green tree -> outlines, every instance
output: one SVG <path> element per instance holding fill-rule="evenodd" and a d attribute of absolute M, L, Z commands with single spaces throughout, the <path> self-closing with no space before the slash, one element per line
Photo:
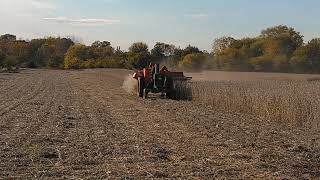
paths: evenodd
<path fill-rule="evenodd" d="M 182 57 L 183 59 L 186 55 L 191 54 L 204 53 L 198 49 L 200 48 L 193 46 L 189 45 L 184 49 L 183 49 L 182 53 Z"/>
<path fill-rule="evenodd" d="M 251 58 L 249 62 L 249 63 L 251 67 L 254 71 L 267 72 L 275 71 L 276 72 L 280 72 L 284 70 L 283 66 L 287 61 L 288 60 L 286 55 L 282 55 L 274 56 L 269 54 L 265 54 L 267 55 Z"/>
<path fill-rule="evenodd" d="M 4 34 L 6 35 L 1 35 L 0 38 L 0 42 L 11 42 L 16 41 L 16 36 L 11 34 Z"/>
<path fill-rule="evenodd" d="M 146 44 L 142 42 L 138 42 L 131 45 L 131 47 L 129 47 L 128 57 L 129 65 L 133 67 L 139 69 L 146 67 L 150 62 L 150 55 L 147 44 Z"/>
<path fill-rule="evenodd" d="M 261 32 L 261 37 L 266 40 L 271 41 L 275 41 L 280 44 L 279 45 L 281 52 L 289 56 L 293 55 L 292 54 L 295 50 L 303 45 L 303 37 L 300 33 L 300 32 L 295 31 L 295 29 L 284 25 L 280 25 L 278 26 L 277 26 L 269 28 L 266 29 Z"/>
<path fill-rule="evenodd" d="M 31 68 L 35 68 L 44 67 L 46 64 L 46 60 L 42 53 L 42 49 L 41 51 L 40 49 L 42 46 L 46 41 L 46 39 L 34 39 L 29 42 L 30 46 L 31 56 L 28 62 L 27 63 L 27 67 Z"/>
<path fill-rule="evenodd" d="M 245 57 L 241 50 L 234 48 L 229 48 L 227 49 L 226 49 L 222 52 L 214 56 L 214 66 L 219 69 L 226 70 L 237 70 L 242 71 L 247 69 L 248 68 L 243 68 L 243 66 L 246 66 Z"/>
<path fill-rule="evenodd" d="M 50 55 L 47 61 L 47 65 L 45 65 L 49 68 L 63 68 L 64 58 L 61 57 L 53 54 L 51 55 Z"/>
<path fill-rule="evenodd" d="M 236 70 L 240 71 L 253 69 L 252 70 L 256 71 L 281 71 L 285 72 L 289 71 L 289 60 L 295 50 L 300 47 L 303 43 L 303 36 L 300 35 L 300 33 L 289 27 L 280 25 L 280 26 L 272 27 L 262 31 L 260 36 L 255 38 L 245 38 L 238 40 L 231 37 L 224 37 L 216 39 L 213 45 L 214 59 L 213 63 L 215 67 L 219 69 Z"/>
<path fill-rule="evenodd" d="M 90 59 L 89 49 L 87 46 L 79 44 L 78 44 L 70 47 L 68 51 L 66 53 L 64 61 L 64 68 L 67 69 L 80 69 L 82 65 L 86 60 Z"/>
<path fill-rule="evenodd" d="M 98 48 L 106 48 L 111 46 L 111 43 L 108 41 L 101 41 L 103 42 L 99 41 L 95 41 L 91 46 L 91 47 Z"/>
<path fill-rule="evenodd" d="M 295 72 L 306 73 L 304 72 L 315 73 L 320 73 L 320 38 L 315 38 L 317 39 L 313 39 L 306 44 L 306 45 L 299 48 L 295 51 L 293 56 L 291 59 L 290 63 L 292 67 Z"/>
<path fill-rule="evenodd" d="M 122 51 L 119 46 L 118 48 L 117 46 L 117 48 L 114 53 L 112 57 L 112 60 L 114 64 L 114 68 L 128 68 L 127 65 L 127 53 Z"/>
<path fill-rule="evenodd" d="M 169 67 L 173 68 L 177 68 L 179 64 L 180 61 L 182 61 L 183 51 L 182 49 L 178 48 L 174 48 L 173 53 L 172 55 L 166 58 L 167 59 L 165 63 L 165 65 L 167 65 Z"/>
<path fill-rule="evenodd" d="M 112 57 L 114 53 L 114 49 L 110 46 L 106 46 L 108 47 L 90 47 L 90 52 L 92 56 L 93 59 L 103 59 L 107 58 Z"/>
<path fill-rule="evenodd" d="M 16 42 L 11 42 L 10 50 L 8 54 L 8 56 L 12 56 L 16 58 L 16 66 L 25 66 L 27 61 L 28 61 L 31 56 L 31 51 L 29 43 L 25 41 L 14 41 Z"/>
<path fill-rule="evenodd" d="M 215 39 L 213 44 L 212 47 L 212 51 L 214 54 L 218 54 L 221 53 L 227 49 L 232 47 L 232 46 L 235 42 L 236 40 L 232 37 L 223 37 Z"/>
<path fill-rule="evenodd" d="M 80 68 L 95 68 L 99 67 L 100 69 L 101 65 L 103 68 L 103 66 L 102 62 L 99 62 L 99 60 L 92 59 L 88 59 L 84 61 L 82 61 L 77 59 L 72 63 L 76 64 L 80 64 Z M 74 68 L 72 69 L 76 69 L 78 68 Z"/>
<path fill-rule="evenodd" d="M 194 54 L 189 54 L 185 56 L 183 60 L 179 63 L 179 67 L 186 70 L 191 71 L 195 71 L 202 70 L 206 63 L 206 57 L 201 53 L 192 53 Z"/>
<path fill-rule="evenodd" d="M 17 57 L 15 56 L 6 56 L 6 58 L 5 58 L 3 63 L 5 68 L 9 69 L 10 70 L 14 68 L 12 67 L 17 67 L 17 66 L 19 63 L 19 61 Z"/>
<path fill-rule="evenodd" d="M 174 55 L 175 47 L 176 46 L 164 43 L 157 42 L 153 49 L 151 50 L 151 54 L 153 61 L 153 62 L 157 62 L 159 63 L 166 60 L 169 57 L 173 55 Z"/>
<path fill-rule="evenodd" d="M 63 68 L 63 66 L 64 56 L 68 49 L 74 44 L 72 40 L 67 38 L 56 38 L 50 37 L 46 39 L 40 39 L 32 40 L 30 43 L 30 47 L 32 50 L 31 60 L 28 61 L 28 66 L 31 67 L 38 67 L 59 68 Z"/>
<path fill-rule="evenodd" d="M 7 66 L 17 66 L 15 67 L 25 66 L 27 60 L 30 59 L 31 55 L 31 51 L 29 43 L 25 41 L 20 40 L 18 41 L 1 41 L 0 44 L 1 44 L 1 48 L 0 49 L 6 54 L 6 58 L 5 63 Z"/>
<path fill-rule="evenodd" d="M 72 45 L 74 45 L 73 41 L 71 39 L 63 38 L 48 38 L 41 48 L 43 48 L 44 55 L 47 61 L 46 64 L 47 67 L 52 68 L 62 68 L 63 66 L 64 56 L 65 54 Z"/>
<path fill-rule="evenodd" d="M 4 61 L 6 58 L 6 54 L 4 52 L 0 50 L 0 68 L 4 67 L 3 66 Z"/>
<path fill-rule="evenodd" d="M 1 36 L 0 37 L 0 48 L 3 53 L 6 54 L 6 58 L 4 59 L 2 64 L 7 67 L 10 68 L 14 66 L 16 67 L 23 66 L 25 63 L 30 57 L 31 52 L 30 49 L 29 43 L 25 41 L 24 41 L 19 40 L 18 42 L 15 35 L 7 34 L 6 34 Z"/>

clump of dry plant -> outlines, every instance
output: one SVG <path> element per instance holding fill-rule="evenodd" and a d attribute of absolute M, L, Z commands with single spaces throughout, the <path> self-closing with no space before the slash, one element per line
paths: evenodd
<path fill-rule="evenodd" d="M 296 125 L 300 127 L 319 127 L 320 111 L 320 82 L 314 81 L 287 81 L 266 80 L 262 81 L 226 81 L 204 82 L 193 82 L 192 87 L 194 101 L 202 102 L 212 106 L 216 109 L 223 112 L 244 113 L 273 122 L 286 123 L 290 123 L 290 125 Z"/>

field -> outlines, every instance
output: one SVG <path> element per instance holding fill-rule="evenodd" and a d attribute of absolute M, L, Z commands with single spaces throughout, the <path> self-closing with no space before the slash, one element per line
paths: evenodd
<path fill-rule="evenodd" d="M 261 120 L 271 121 L 288 126 L 314 128 L 319 128 L 320 122 L 320 77 L 316 75 L 280 74 L 282 73 L 244 73 L 216 72 L 205 72 L 198 74 L 189 74 L 196 78 L 192 85 L 193 89 L 194 101 L 203 102 L 214 107 L 214 109 L 224 112 L 237 113 L 251 115 Z"/>
<path fill-rule="evenodd" d="M 70 71 L 48 70 L 27 70 L 14 74 L 0 74 L 0 178 L 27 179 L 51 179 L 55 178 L 82 179 L 134 178 L 135 179 L 148 178 L 253 179 L 320 179 L 320 157 L 319 102 L 320 97 L 318 76 L 256 73 L 235 73 L 207 72 L 200 74 L 190 74 L 195 77 L 192 84 L 194 101 L 176 101 L 158 98 L 154 96 L 146 100 L 139 99 L 123 89 L 123 81 L 132 72 L 125 70 L 117 70 L 102 69 L 98 70 Z"/>

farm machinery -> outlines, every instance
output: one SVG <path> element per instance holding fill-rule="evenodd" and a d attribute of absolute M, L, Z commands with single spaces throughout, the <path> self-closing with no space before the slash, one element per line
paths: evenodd
<path fill-rule="evenodd" d="M 163 66 L 160 70 L 160 64 L 150 64 L 149 67 L 145 68 L 134 73 L 133 78 L 137 80 L 137 95 L 143 98 L 147 98 L 149 93 L 161 93 L 162 98 L 165 96 L 170 99 L 181 100 L 192 100 L 192 94 L 191 87 L 189 81 L 193 78 L 184 76 L 184 72 L 175 72 L 169 71 L 167 67 Z"/>

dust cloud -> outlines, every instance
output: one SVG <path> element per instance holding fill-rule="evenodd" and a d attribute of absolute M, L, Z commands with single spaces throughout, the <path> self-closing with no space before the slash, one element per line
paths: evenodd
<path fill-rule="evenodd" d="M 137 80 L 133 78 L 133 75 L 131 74 L 129 74 L 125 79 L 123 83 L 123 84 L 122 88 L 128 93 L 132 94 L 136 92 L 135 91 L 137 87 Z"/>

